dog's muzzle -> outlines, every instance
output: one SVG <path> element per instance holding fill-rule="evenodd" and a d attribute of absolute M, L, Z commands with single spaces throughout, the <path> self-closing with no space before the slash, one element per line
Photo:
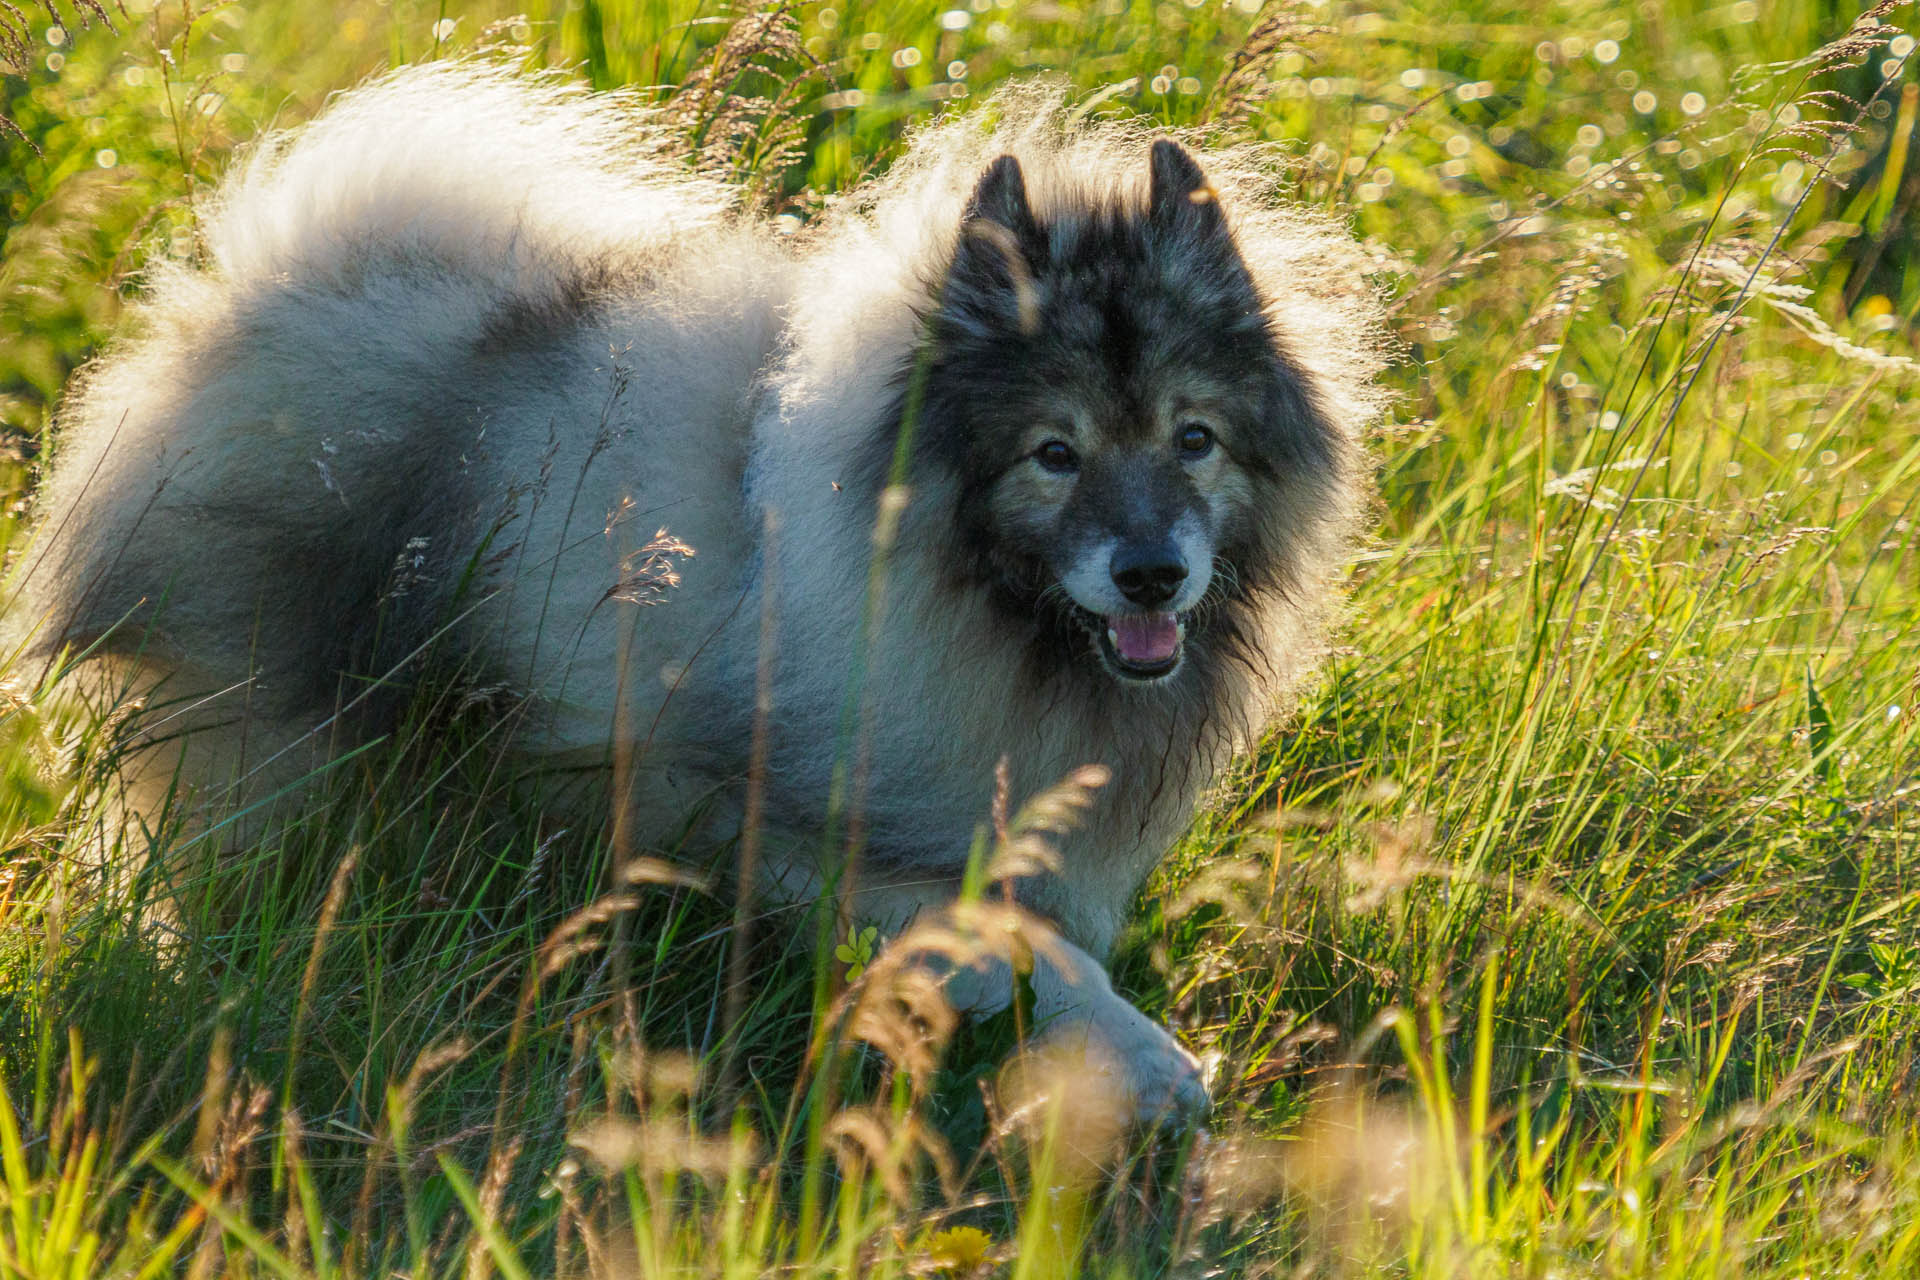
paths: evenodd
<path fill-rule="evenodd" d="M 1169 675 L 1180 663 L 1185 636 L 1184 620 L 1166 606 L 1176 598 L 1189 573 L 1179 547 L 1169 538 L 1155 542 L 1125 542 L 1113 552 L 1109 567 L 1110 580 L 1126 602 L 1140 610 L 1106 614 L 1098 634 L 1103 656 L 1110 668 L 1125 678 L 1151 680 Z"/>

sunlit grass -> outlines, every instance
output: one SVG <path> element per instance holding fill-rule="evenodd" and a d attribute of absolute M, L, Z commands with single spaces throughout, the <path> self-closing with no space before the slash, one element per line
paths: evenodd
<path fill-rule="evenodd" d="M 1009 1029 L 964 1031 L 937 1080 L 863 1053 L 809 1055 L 814 979 L 795 916 L 758 922 L 757 985 L 737 1028 L 720 1024 L 732 908 L 682 884 L 607 889 L 605 843 L 492 794 L 462 725 L 423 705 L 414 744 L 341 769 L 312 813 L 237 865 L 182 888 L 135 847 L 112 894 L 88 869 L 102 786 L 76 770 L 99 735 L 23 670 L 0 708 L 0 1075 L 0 1275 L 905 1274 L 1259 1274 L 1451 1276 L 1908 1276 L 1920 1244 L 1920 1133 L 1911 1102 L 1920 964 L 1913 808 L 1920 781 L 1920 437 L 1911 408 L 1913 43 L 1888 30 L 1831 59 L 1806 61 L 1855 18 L 1824 3 L 1463 5 L 974 4 L 799 7 L 792 35 L 743 50 L 741 92 L 785 99 L 732 105 L 748 143 L 706 151 L 772 211 L 802 218 L 885 157 L 912 120 L 973 103 L 1006 77 L 1052 68 L 1113 110 L 1274 140 L 1297 158 L 1297 197 L 1344 213 L 1375 250 L 1404 348 L 1398 421 L 1379 438 L 1381 532 L 1358 566 L 1344 646 L 1295 725 L 1275 736 L 1149 887 L 1117 966 L 1125 984 L 1212 1063 L 1217 1115 L 1203 1140 L 1095 1174 L 981 1100 Z M 129 6 L 116 34 L 33 18 L 35 76 L 4 80 L 6 109 L 40 149 L 0 138 L 0 416 L 15 433 L 4 485 L 16 494 L 63 379 L 106 336 L 143 253 L 195 254 L 193 214 L 234 144 L 389 63 L 471 50 L 574 67 L 598 85 L 671 86 L 712 65 L 726 15 L 694 4 L 577 3 L 530 9 L 392 4 Z M 162 894 L 189 905 L 169 942 L 139 909 Z M 681 99 L 689 130 L 718 118 Z"/>

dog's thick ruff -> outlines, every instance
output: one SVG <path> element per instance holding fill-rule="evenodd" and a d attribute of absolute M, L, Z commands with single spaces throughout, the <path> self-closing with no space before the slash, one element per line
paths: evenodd
<path fill-rule="evenodd" d="M 604 765 L 619 735 L 639 745 L 631 831 L 662 839 L 704 797 L 724 839 L 746 774 L 764 598 L 772 595 L 774 715 L 766 793 L 770 885 L 785 895 L 813 893 L 829 877 L 817 845 L 852 672 L 864 670 L 857 802 L 866 839 L 858 900 L 890 926 L 951 898 L 1004 756 L 1017 798 L 1094 761 L 1113 773 L 1087 823 L 1064 842 L 1060 874 L 1023 880 L 1021 896 L 1081 949 L 1104 955 L 1132 895 L 1228 762 L 1279 714 L 1315 651 L 1366 490 L 1359 436 L 1378 411 L 1379 318 L 1359 253 L 1335 226 L 1277 205 L 1261 152 L 1190 153 L 1128 124 L 1086 122 L 1032 89 L 924 130 L 893 169 L 792 238 L 731 207 L 729 190 L 687 175 L 630 101 L 470 65 L 407 69 L 342 97 L 313 125 L 257 144 L 204 215 L 206 265 L 155 267 L 130 335 L 84 373 L 66 400 L 11 623 L 42 651 L 93 645 L 89 679 L 148 691 L 206 794 L 261 794 L 381 724 L 381 690 L 403 684 L 423 650 L 453 656 L 474 685 L 517 696 L 512 749 L 530 765 Z M 912 419 L 905 488 L 881 612 L 863 632 L 874 531 L 903 422 Z M 1154 1049 L 1131 1023 L 1107 1037 L 1140 1063 L 1137 1090 L 1192 1093 L 1171 1040 Z M 1073 960 L 1036 976 L 1064 1011 L 1091 967 Z M 154 747 L 141 764 L 151 793 L 175 776 L 177 749 Z"/>

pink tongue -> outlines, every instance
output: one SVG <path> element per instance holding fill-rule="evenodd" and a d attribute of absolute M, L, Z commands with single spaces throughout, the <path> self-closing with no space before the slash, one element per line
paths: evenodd
<path fill-rule="evenodd" d="M 1177 651 L 1180 641 L 1177 619 L 1171 611 L 1151 614 L 1110 616 L 1106 621 L 1114 633 L 1116 650 L 1125 661 L 1142 665 L 1155 665 L 1169 661 Z"/>

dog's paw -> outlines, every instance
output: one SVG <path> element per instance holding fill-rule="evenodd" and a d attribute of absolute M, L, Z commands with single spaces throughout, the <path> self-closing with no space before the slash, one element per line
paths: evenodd
<path fill-rule="evenodd" d="M 1164 1028 L 1115 994 L 1101 1000 L 1062 1013 L 1042 1026 L 1016 1058 L 1009 1075 L 1031 1088 L 1035 1085 L 1064 1094 L 1060 1102 L 1075 1114 L 1096 1107 L 1135 1132 L 1192 1126 L 1204 1120 L 1210 1108 L 1202 1064 Z"/>
<path fill-rule="evenodd" d="M 1001 1016 L 1020 1003 L 1019 1025 L 1033 1030 L 1001 1070 L 998 1092 L 1003 1110 L 1023 1126 L 1057 1108 L 1063 1121 L 1092 1134 L 1124 1135 L 1193 1125 L 1210 1109 L 1201 1063 L 1165 1029 L 1115 992 L 1102 965 L 1044 922 L 1018 909 L 957 904 L 925 920 L 891 943 L 866 975 L 852 1030 L 899 1061 L 926 1061 L 959 1018 L 983 1019 Z M 903 1036 L 902 1027 L 920 1028 Z"/>

